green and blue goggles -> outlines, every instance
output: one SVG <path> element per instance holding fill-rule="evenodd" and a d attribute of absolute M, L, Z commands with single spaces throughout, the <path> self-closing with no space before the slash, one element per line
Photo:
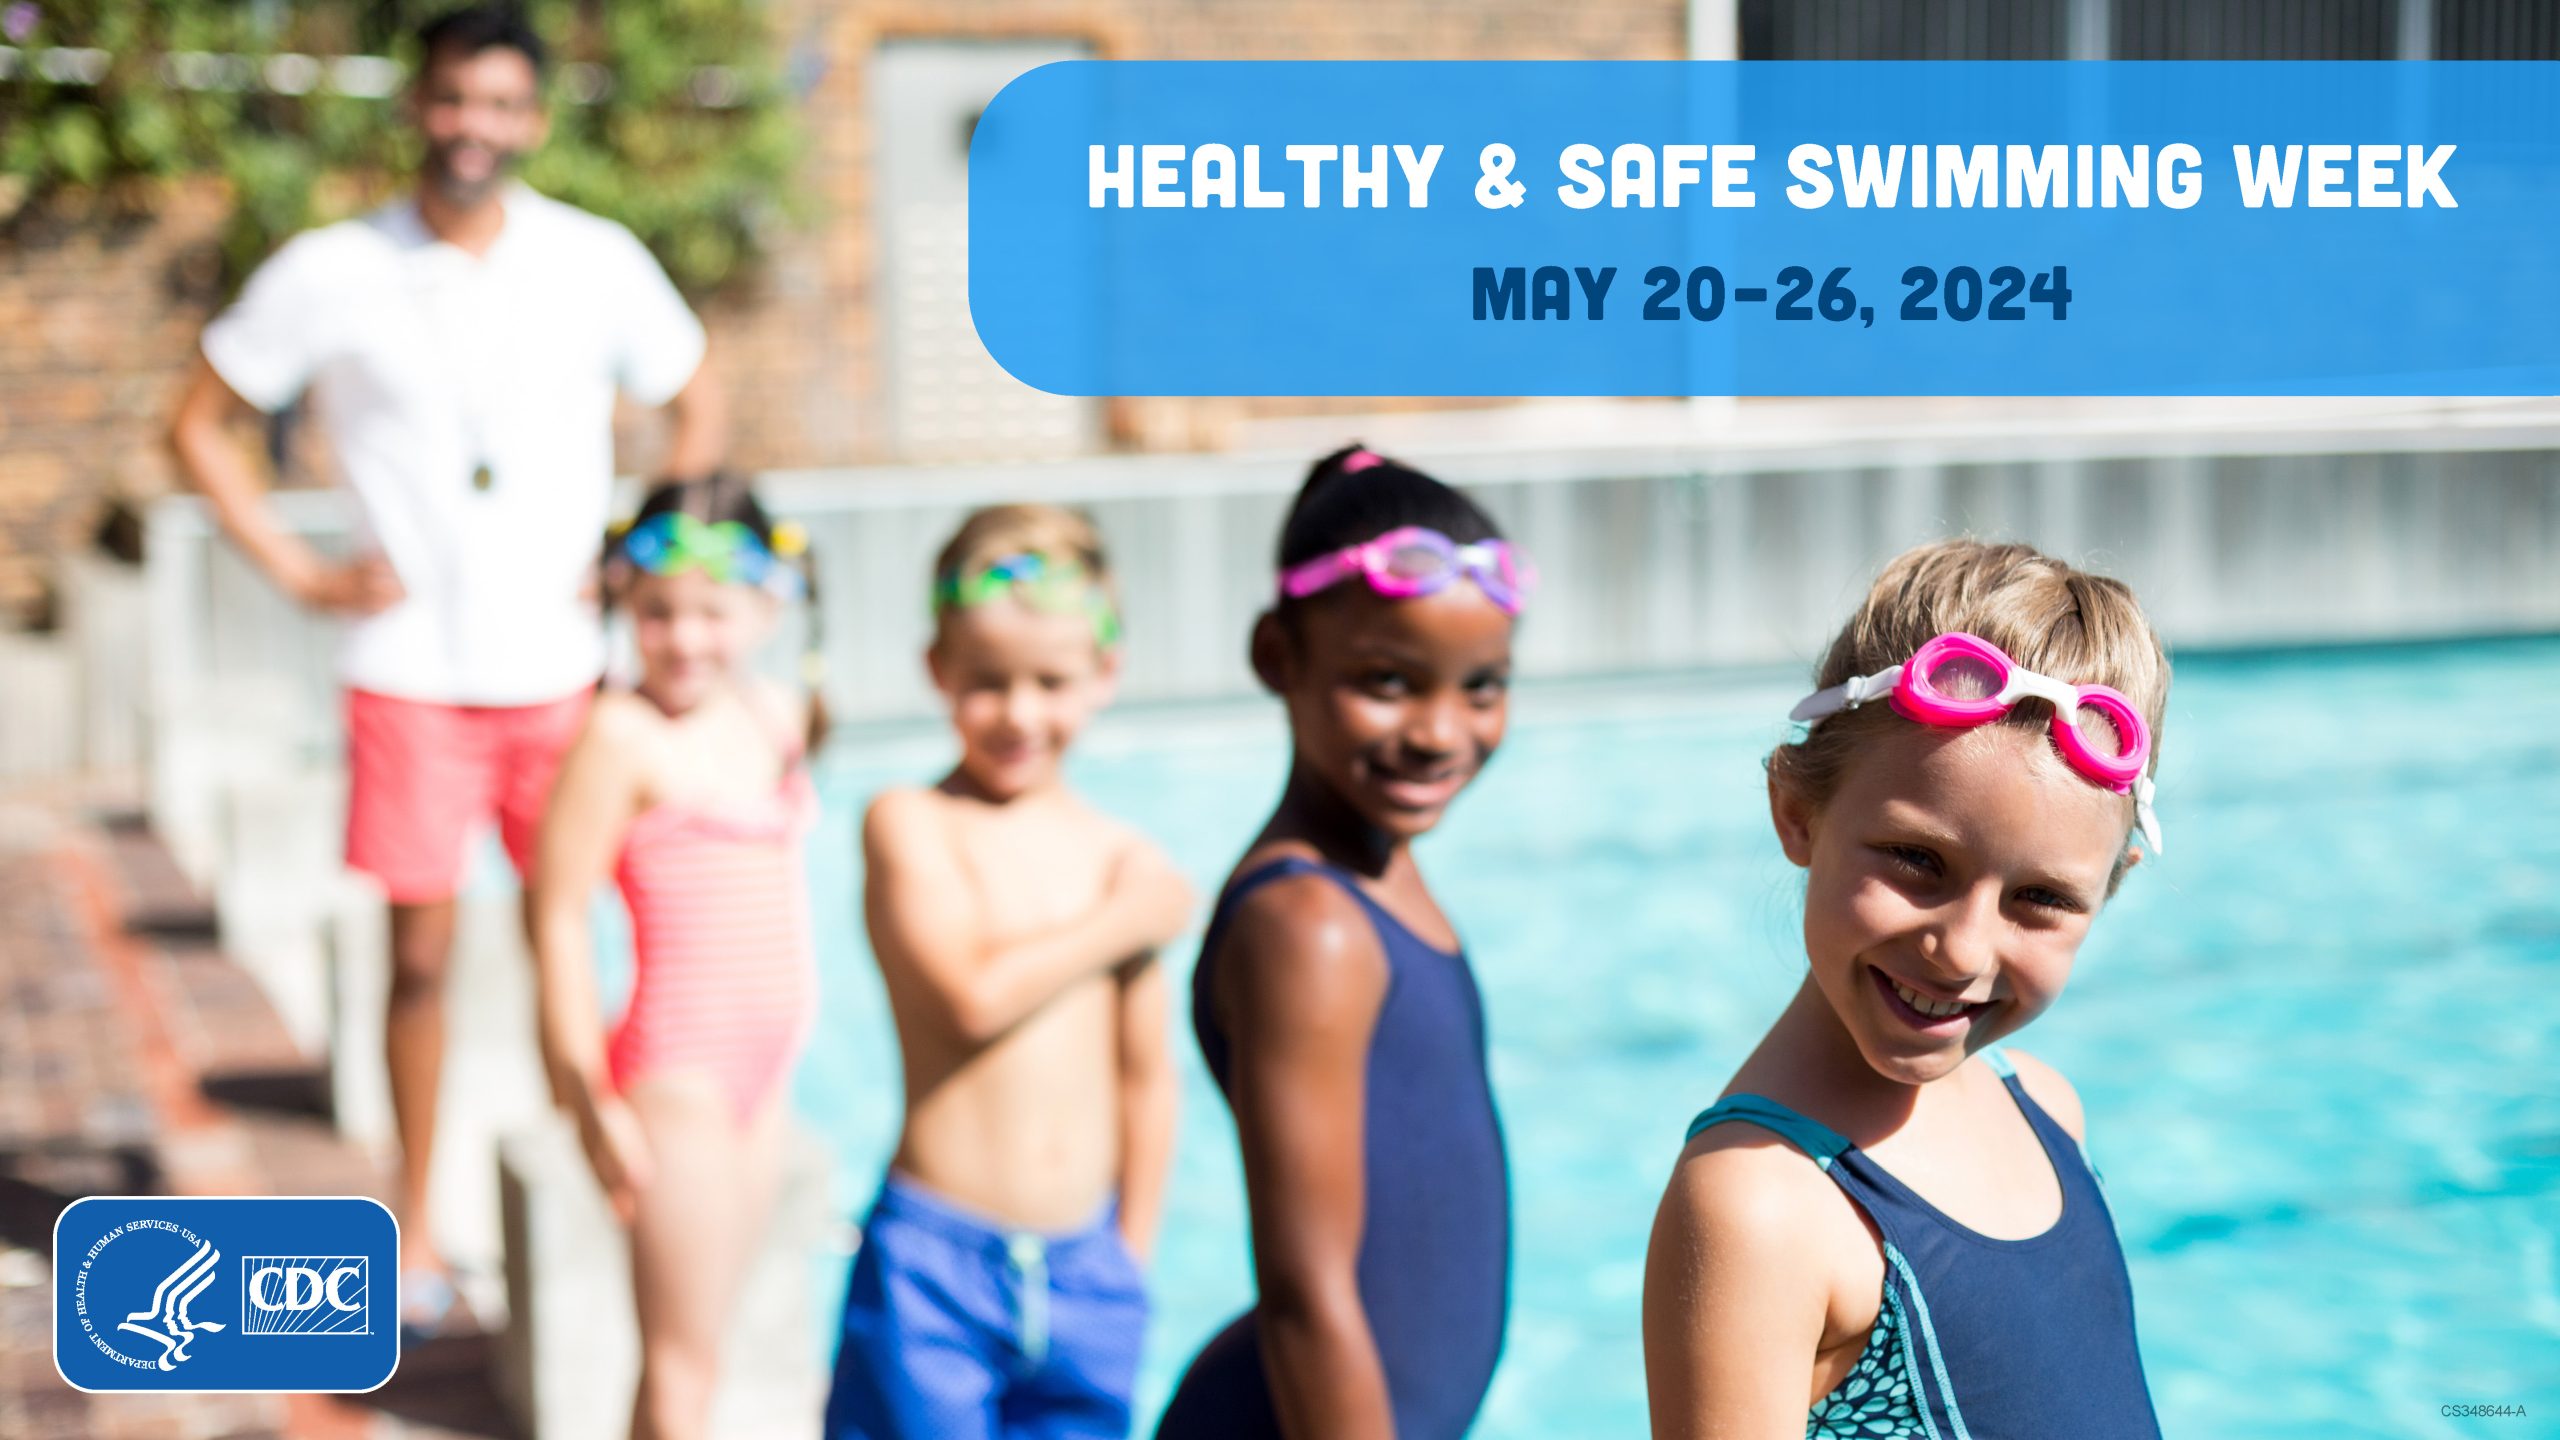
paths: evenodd
<path fill-rule="evenodd" d="M 750 525 L 734 520 L 707 523 L 688 514 L 667 510 L 630 527 L 620 536 L 619 555 L 647 574 L 670 575 L 693 569 L 720 583 L 740 583 L 763 588 L 786 600 L 800 599 L 805 589 L 802 575 L 767 546 Z M 785 537 L 777 526 L 777 542 Z"/>
<path fill-rule="evenodd" d="M 1004 596 L 1044 613 L 1084 613 L 1090 618 L 1098 645 L 1108 650 L 1118 644 L 1122 625 L 1106 592 L 1083 563 L 1034 551 L 1009 554 L 959 573 L 937 577 L 931 607 L 937 616 L 949 610 L 971 608 Z"/>

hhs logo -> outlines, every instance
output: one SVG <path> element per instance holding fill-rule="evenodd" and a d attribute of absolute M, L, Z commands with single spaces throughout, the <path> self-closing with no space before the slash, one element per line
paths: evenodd
<path fill-rule="evenodd" d="M 367 1256 L 354 1255 L 326 1257 L 244 1257 L 243 1335 L 322 1334 L 370 1334 Z"/>
<path fill-rule="evenodd" d="M 86 1391 L 234 1392 L 362 1392 L 385 1383 L 397 1365 L 396 1291 L 375 1292 L 372 1279 L 397 1273 L 398 1235 L 391 1215 L 372 1199 L 336 1197 L 280 1198 L 91 1197 L 67 1207 L 55 1225 L 55 1361 L 66 1382 Z"/>

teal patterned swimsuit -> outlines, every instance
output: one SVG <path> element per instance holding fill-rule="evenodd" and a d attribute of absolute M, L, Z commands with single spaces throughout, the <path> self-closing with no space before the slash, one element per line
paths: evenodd
<path fill-rule="evenodd" d="M 1849 1376 L 1811 1408 L 1805 1440 L 1926 1440 L 1914 1401 L 1904 1331 L 1888 1289 L 1863 1351 Z"/>
<path fill-rule="evenodd" d="M 1727 1121 L 1748 1121 L 1781 1136 L 1813 1158 L 1882 1235 L 1886 1272 L 1878 1319 L 1851 1374 L 1810 1409 L 1805 1435 L 1813 1440 L 2160 1440 L 2136 1344 L 2131 1291 L 2120 1247 L 2097 1179 L 2076 1142 L 2027 1095 L 2006 1058 L 1993 1048 L 1983 1052 L 2037 1136 L 2061 1186 L 2063 1214 L 2045 1233 L 2014 1242 L 1984 1236 L 1946 1217 L 1837 1133 L 1763 1096 L 1734 1094 L 1698 1116 L 1688 1136 Z"/>

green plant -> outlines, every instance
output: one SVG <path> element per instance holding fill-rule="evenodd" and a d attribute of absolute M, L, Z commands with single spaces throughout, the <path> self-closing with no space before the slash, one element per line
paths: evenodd
<path fill-rule="evenodd" d="M 702 289 L 754 258 L 760 236 L 799 210 L 788 182 L 799 157 L 797 115 L 780 73 L 762 6 L 753 0 L 679 0 L 587 6 L 568 0 L 547 0 L 531 10 L 544 35 L 573 37 L 560 47 L 565 61 L 596 66 L 610 84 L 588 104 L 556 104 L 551 141 L 528 162 L 527 178 L 544 192 L 622 221 L 652 248 L 679 284 Z M 573 18 L 583 10 L 594 22 L 581 28 Z"/>
<path fill-rule="evenodd" d="M 0 87 L 0 217 L 13 217 L 58 196 L 86 192 L 147 204 L 154 182 L 194 174 L 226 179 L 235 203 L 221 243 L 227 289 L 292 233 L 378 204 L 412 172 L 416 147 L 397 87 L 343 85 L 341 71 L 273 57 L 346 55 L 379 23 L 382 3 L 243 4 L 238 0 L 13 0 L 0 4 L 0 36 L 15 48 Z M 797 209 L 790 181 L 797 159 L 797 123 L 759 0 L 534 0 L 527 11 L 554 48 L 552 139 L 527 161 L 526 178 L 540 190 L 625 223 L 654 251 L 680 286 L 699 292 L 728 281 L 756 259 L 763 236 Z M 415 69 L 414 43 L 403 32 L 394 51 L 404 73 Z"/>
<path fill-rule="evenodd" d="M 242 94 L 226 88 L 178 89 L 163 79 L 161 62 L 172 53 L 230 51 L 243 33 L 237 7 L 214 4 L 24 3 L 0 8 L 0 37 L 15 48 L 0 84 L 0 171 L 17 181 L 21 205 L 66 188 L 91 188 L 204 168 L 218 157 L 217 137 L 237 123 Z"/>

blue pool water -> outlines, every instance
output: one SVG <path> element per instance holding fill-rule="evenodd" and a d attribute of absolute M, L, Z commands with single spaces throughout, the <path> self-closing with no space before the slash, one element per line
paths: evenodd
<path fill-rule="evenodd" d="M 2137 872 L 2094 929 L 2065 998 L 2019 1041 L 2076 1081 L 2132 1266 L 2146 1361 L 2167 1434 L 2270 1439 L 2542 1434 L 2560 1413 L 2560 712 L 2560 638 L 2183 660 L 2166 731 L 2160 799 L 2168 857 Z M 1421 853 L 1438 895 L 1462 928 L 1485 990 L 1516 1193 L 1516 1276 L 1509 1346 L 1477 1434 L 1489 1437 L 1635 1437 L 1646 1433 L 1638 1316 L 1645 1234 L 1686 1120 L 1711 1098 L 1800 978 L 1798 885 L 1769 833 L 1758 758 L 1780 734 L 1792 676 L 1630 689 L 1523 689 L 1506 750 Z M 815 854 L 826 985 L 822 1038 L 796 1082 L 800 1109 L 836 1148 L 847 1205 L 865 1205 L 892 1142 L 897 1110 L 894 1040 L 858 926 L 854 820 L 872 788 L 938 773 L 948 743 L 922 735 L 849 739 L 827 757 L 828 815 Z M 1210 894 L 1276 794 L 1286 742 L 1273 715 L 1248 711 L 1108 718 L 1077 755 L 1073 777 L 1096 801 L 1155 834 Z M 1141 1402 L 1150 1417 L 1194 1347 L 1249 1297 L 1242 1196 L 1231 1128 L 1183 1021 L 1184 1114 Z M 2526 1404 L 2525 1422 L 2444 1418 L 2452 1403 Z M 1186 995 L 1191 943 L 1171 957 Z"/>

